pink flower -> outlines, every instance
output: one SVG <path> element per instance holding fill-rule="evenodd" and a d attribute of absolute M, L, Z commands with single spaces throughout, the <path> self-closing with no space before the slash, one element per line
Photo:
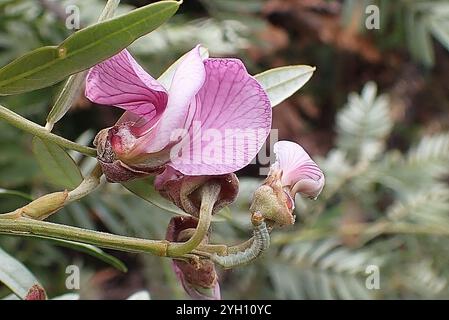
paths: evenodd
<path fill-rule="evenodd" d="M 271 168 L 274 170 L 282 170 L 281 182 L 284 187 L 288 187 L 290 195 L 293 197 L 297 192 L 303 194 L 311 198 L 316 199 L 323 189 L 325 182 L 324 174 L 317 165 L 310 157 L 306 151 L 299 145 L 293 142 L 287 141 L 280 141 L 274 144 L 274 152 L 276 155 L 276 161 Z"/>
<path fill-rule="evenodd" d="M 276 162 L 271 166 L 269 174 L 263 184 L 255 191 L 250 210 L 252 214 L 257 213 L 261 213 L 265 219 L 278 226 L 292 225 L 295 221 L 294 210 L 294 200 L 297 193 L 302 194 L 314 199 L 320 194 L 324 186 L 325 180 L 323 173 L 302 147 L 295 143 L 287 141 L 280 141 L 274 144 L 274 151 L 276 155 Z"/>
<path fill-rule="evenodd" d="M 89 72 L 86 82 L 86 96 L 95 103 L 119 107 L 127 111 L 115 126 L 99 133 L 96 139 L 99 159 L 106 169 L 105 173 L 110 181 L 123 181 L 138 176 L 162 171 L 166 163 L 185 175 L 218 175 L 233 172 L 246 166 L 257 154 L 269 133 L 271 126 L 271 108 L 267 95 L 259 83 L 248 74 L 242 62 L 237 59 L 213 58 L 201 59 L 198 45 L 186 55 L 176 69 L 169 88 L 165 88 L 143 70 L 126 50 L 92 68 Z"/>

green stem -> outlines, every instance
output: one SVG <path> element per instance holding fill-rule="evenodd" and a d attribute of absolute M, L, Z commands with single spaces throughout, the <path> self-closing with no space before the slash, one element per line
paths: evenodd
<path fill-rule="evenodd" d="M 84 197 L 96 189 L 100 183 L 100 179 L 103 173 L 101 167 L 98 162 L 92 170 L 89 176 L 84 179 L 78 187 L 68 193 L 68 198 L 67 196 L 66 204 L 80 199 Z"/>
<path fill-rule="evenodd" d="M 35 235 L 64 240 L 69 240 L 98 246 L 99 247 L 129 252 L 140 253 L 150 253 L 159 256 L 167 256 L 167 249 L 169 242 L 128 237 L 68 226 L 21 217 L 14 219 L 0 219 L 0 233 L 5 234 L 30 236 Z"/>
<path fill-rule="evenodd" d="M 96 149 L 80 145 L 76 143 L 49 132 L 46 128 L 39 125 L 29 120 L 24 118 L 8 109 L 0 105 L 0 117 L 10 124 L 18 128 L 34 135 L 42 139 L 50 141 L 57 144 L 62 147 L 72 150 L 77 151 L 87 156 L 96 157 Z"/>
<path fill-rule="evenodd" d="M 203 240 L 207 235 L 211 223 L 212 217 L 212 212 L 214 205 L 218 198 L 221 189 L 220 185 L 216 184 L 207 184 L 201 188 L 201 201 L 200 214 L 198 224 L 193 235 L 188 241 L 180 243 L 171 243 L 167 251 L 169 255 L 179 256 L 190 252 L 199 246 Z"/>

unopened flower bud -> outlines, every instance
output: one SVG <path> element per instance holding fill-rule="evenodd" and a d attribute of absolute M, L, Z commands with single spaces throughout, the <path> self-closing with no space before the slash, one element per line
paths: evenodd
<path fill-rule="evenodd" d="M 44 220 L 53 213 L 59 210 L 63 207 L 68 196 L 67 190 L 62 192 L 57 192 L 45 195 L 35 200 L 23 207 L 20 211 L 23 216 L 38 220 Z"/>
<path fill-rule="evenodd" d="M 293 213 L 294 206 L 293 205 L 293 201 L 288 193 L 283 189 L 280 178 L 281 172 L 279 171 L 270 171 L 270 174 L 262 186 L 261 186 L 255 191 L 250 209 L 251 214 L 259 213 L 262 214 L 264 218 L 272 222 L 278 226 L 282 226 L 294 224 L 295 220 Z"/>
<path fill-rule="evenodd" d="M 97 148 L 97 158 L 108 181 L 111 182 L 125 182 L 130 180 L 144 177 L 151 174 L 157 173 L 162 171 L 163 159 L 158 163 L 155 162 L 151 163 L 143 163 L 139 165 L 133 165 L 132 160 L 127 153 L 134 144 L 135 140 L 131 138 L 131 134 L 128 129 L 130 128 L 132 124 L 127 122 L 113 127 L 101 130 L 97 135 L 94 141 L 94 144 Z M 128 158 L 126 164 L 120 157 Z M 126 134 L 123 132 L 129 132 Z"/>
<path fill-rule="evenodd" d="M 42 287 L 38 284 L 36 284 L 32 286 L 27 293 L 26 298 L 25 296 L 24 300 L 46 300 L 47 298 L 46 293 L 43 287 Z"/>

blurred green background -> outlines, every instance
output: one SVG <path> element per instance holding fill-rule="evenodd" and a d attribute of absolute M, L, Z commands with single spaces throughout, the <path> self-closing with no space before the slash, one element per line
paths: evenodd
<path fill-rule="evenodd" d="M 185 0 L 179 12 L 165 25 L 134 43 L 130 50 L 149 73 L 156 77 L 181 55 L 200 42 L 209 49 L 211 56 L 237 57 L 243 60 L 251 75 L 275 67 L 294 64 L 305 64 L 318 67 L 314 76 L 299 92 L 273 110 L 273 128 L 278 130 L 278 137 L 300 143 L 319 163 L 326 175 L 326 187 L 317 201 L 297 199 L 295 226 L 273 232 L 273 244 L 269 251 L 254 264 L 228 271 L 220 271 L 220 281 L 224 299 L 352 299 L 449 298 L 449 191 L 447 175 L 449 171 L 449 1 L 389 0 L 370 1 L 364 0 Z M 153 299 L 186 298 L 171 269 L 170 260 L 150 256 L 107 251 L 126 263 L 129 272 L 123 273 L 88 255 L 41 240 L 4 236 L 0 236 L 0 247 L 24 263 L 42 283 L 51 297 L 70 292 L 65 286 L 66 266 L 73 264 L 79 266 L 82 272 L 80 294 L 83 299 L 123 299 L 141 289 L 148 290 Z M 39 0 L 0 0 L 0 67 L 36 47 L 58 44 L 74 31 L 65 28 L 65 8 L 73 3 L 79 7 L 82 27 L 94 23 L 106 2 L 102 0 L 43 1 Z M 119 185 L 105 184 L 90 196 L 61 210 L 51 221 L 120 234 L 156 239 L 163 238 L 171 215 L 135 196 Z M 32 155 L 30 136 L 0 121 L 0 212 L 11 211 L 36 197 L 62 188 L 49 182 Z M 100 129 L 113 125 L 122 112 L 118 109 L 93 105 L 81 95 L 70 111 L 56 126 L 53 132 L 88 145 Z M 241 189 L 238 201 L 231 208 L 232 214 L 223 221 L 214 223 L 213 242 L 233 244 L 250 237 L 248 209 L 252 193 L 263 178 L 259 173 L 260 165 L 253 164 L 239 172 Z M 42 126 L 60 87 L 56 86 L 28 93 L 0 98 L 0 103 Z M 365 26 L 367 5 L 377 4 L 380 14 L 380 29 L 368 30 Z M 371 265 L 379 266 L 380 289 L 366 289 L 366 268 Z M 94 160 L 72 154 L 85 174 L 93 166 Z M 121 12 L 150 3 L 143 0 L 122 1 Z M 0 286 L 0 297 L 9 294 L 7 289 Z"/>

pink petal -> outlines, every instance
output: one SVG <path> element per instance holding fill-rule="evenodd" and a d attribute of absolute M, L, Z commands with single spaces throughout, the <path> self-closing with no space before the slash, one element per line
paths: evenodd
<path fill-rule="evenodd" d="M 124 109 L 144 118 L 146 127 L 151 127 L 161 116 L 164 111 L 167 104 L 168 96 L 166 91 L 159 83 L 143 70 L 143 69 L 134 59 L 127 50 L 123 51 L 109 59 L 91 68 L 87 76 L 85 96 L 93 102 L 105 105 L 113 105 Z"/>
<path fill-rule="evenodd" d="M 177 266 L 176 262 L 173 262 L 172 265 L 176 275 L 178 279 L 181 283 L 185 291 L 192 299 L 197 300 L 221 300 L 221 294 L 220 287 L 218 281 L 216 283 L 212 288 L 204 288 L 196 287 L 189 283 L 185 278 L 183 273 L 179 267 Z"/>
<path fill-rule="evenodd" d="M 200 46 L 198 45 L 188 53 L 179 65 L 175 72 L 169 91 L 169 95 L 167 107 L 159 122 L 151 134 L 141 140 L 141 142 L 144 147 L 144 152 L 151 153 L 157 152 L 165 148 L 170 142 L 174 142 L 172 135 L 176 130 L 185 129 L 185 133 L 190 128 L 193 118 L 199 107 L 195 98 L 196 95 L 203 85 L 205 80 L 205 69 L 203 60 L 200 54 Z"/>
<path fill-rule="evenodd" d="M 166 165 L 164 171 L 155 177 L 154 184 L 156 190 L 160 190 L 164 187 L 167 182 L 179 179 L 183 177 L 183 175 L 178 171 L 174 169 L 169 165 Z"/>
<path fill-rule="evenodd" d="M 293 195 L 298 192 L 313 198 L 317 197 L 323 189 L 325 180 L 324 175 L 315 162 L 310 157 L 306 151 L 299 145 L 293 142 L 287 141 L 280 141 L 274 144 L 274 151 L 276 155 L 276 161 L 275 166 L 283 171 L 282 180 L 282 184 L 285 186 L 290 186 Z"/>
<path fill-rule="evenodd" d="M 201 109 L 195 116 L 193 125 L 190 131 L 188 146 L 182 149 L 181 155 L 177 158 L 172 157 L 173 167 L 187 175 L 211 175 L 224 174 L 236 171 L 247 165 L 256 155 L 268 136 L 271 126 L 272 112 L 270 103 L 266 93 L 258 82 L 249 74 L 241 61 L 236 59 L 206 59 L 204 62 L 206 70 L 206 82 L 197 95 L 197 99 Z"/>

